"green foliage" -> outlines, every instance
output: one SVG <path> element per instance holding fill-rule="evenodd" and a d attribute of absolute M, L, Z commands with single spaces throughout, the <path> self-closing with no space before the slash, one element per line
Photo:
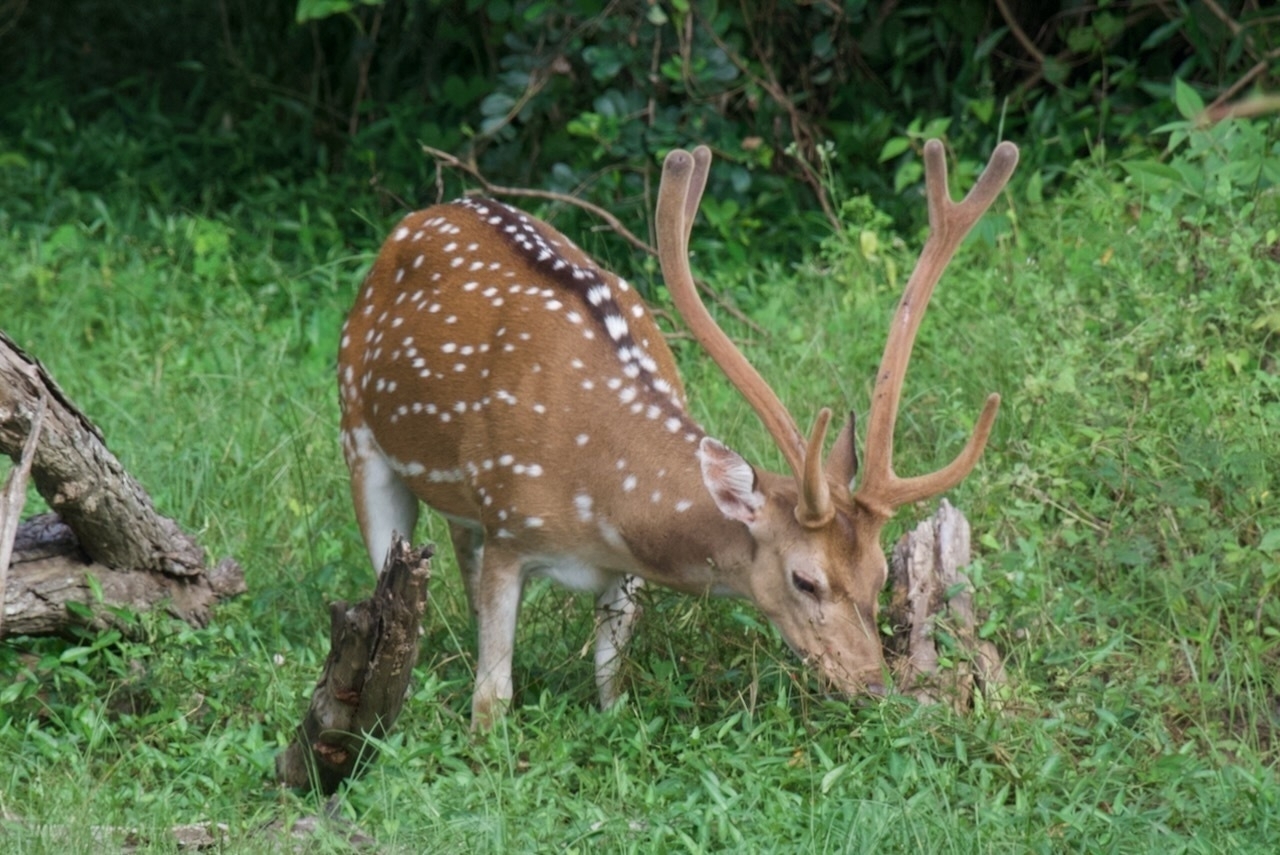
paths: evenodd
<path fill-rule="evenodd" d="M 748 246 L 799 260 L 797 234 L 822 234 L 833 222 L 844 197 L 868 194 L 901 225 L 919 222 L 908 190 L 920 179 L 919 139 L 944 132 L 958 154 L 961 181 L 1000 138 L 1023 143 L 1022 186 L 1036 200 L 1066 177 L 1073 161 L 1092 152 L 1142 147 L 1173 78 L 1202 93 L 1218 93 L 1241 78 L 1274 88 L 1275 19 L 1245 3 L 1144 5 L 1127 15 L 1114 5 L 1022 4 L 1009 20 L 979 0 L 945 4 L 772 4 L 545 2 L 538 0 L 310 0 L 253 7 L 178 0 L 125 14 L 110 0 L 52 0 L 26 9 L 6 35 L 0 58 L 0 157 L 15 161 L 57 154 L 82 190 L 127 181 L 174 204 L 231 204 L 265 180 L 292 184 L 322 171 L 361 186 L 354 206 L 383 215 L 462 189 L 464 176 L 437 173 L 420 148 L 423 142 L 475 163 L 490 180 L 586 196 L 633 223 L 647 218 L 660 156 L 675 145 L 711 144 L 721 164 L 708 194 L 742 221 L 719 236 L 742 258 Z M 75 142 L 78 123 L 101 120 L 119 130 L 101 149 L 85 151 Z M 35 128 L 6 121 L 34 94 L 48 107 Z M 632 250 L 595 232 L 589 249 L 619 262 Z M 553 205 L 551 211 L 570 232 L 587 233 L 590 223 L 574 209 Z"/>
<path fill-rule="evenodd" d="M 338 15 L 349 15 L 362 6 L 383 5 L 384 0 L 298 0 L 295 20 L 301 24 Z"/>
<path fill-rule="evenodd" d="M 1132 159 L 1121 164 L 1142 193 L 1147 204 L 1180 216 L 1190 227 L 1227 212 L 1249 221 L 1280 222 L 1280 132 L 1274 122 L 1232 121 L 1202 129 L 1204 105 L 1197 92 L 1179 79 L 1175 81 L 1174 102 L 1183 119 L 1157 128 L 1156 133 L 1168 134 L 1168 141 L 1161 159 Z"/>

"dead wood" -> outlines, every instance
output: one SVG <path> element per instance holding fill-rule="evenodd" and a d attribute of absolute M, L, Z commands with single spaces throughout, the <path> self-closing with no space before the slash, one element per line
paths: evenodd
<path fill-rule="evenodd" d="M 31 419 L 29 431 L 15 466 L 11 471 L 0 497 L 0 637 L 3 637 L 7 582 L 12 555 L 22 511 L 26 498 L 31 466 L 43 427 L 44 416 L 47 411 L 47 398 L 42 397 Z"/>
<path fill-rule="evenodd" d="M 371 760 L 377 748 L 369 741 L 380 739 L 390 731 L 403 705 L 417 657 L 427 599 L 432 545 L 413 549 L 404 538 L 396 536 L 372 597 L 352 606 L 340 601 L 331 605 L 331 648 L 305 716 L 291 745 L 276 757 L 277 779 L 289 786 L 316 789 L 327 795 L 333 793 L 344 780 L 356 774 Z"/>
<path fill-rule="evenodd" d="M 163 607 L 172 615 L 199 627 L 207 623 L 213 602 L 244 592 L 243 570 L 229 558 L 202 573 L 194 585 L 190 578 L 132 570 L 119 570 L 91 560 L 73 531 L 53 513 L 30 518 L 20 526 L 15 543 L 5 606 L 6 619 L 0 637 L 23 635 L 49 635 L 66 631 L 72 624 L 99 630 L 115 624 L 113 609 L 123 608 L 138 614 Z M 89 617 L 81 618 L 85 611 L 70 604 L 86 607 Z"/>
<path fill-rule="evenodd" d="M 1000 655 L 993 644 L 978 639 L 970 582 L 963 570 L 971 561 L 969 524 L 964 515 L 943 498 L 938 511 L 900 539 L 890 559 L 891 601 L 887 614 L 895 634 L 888 646 L 899 689 L 925 703 L 949 702 L 959 712 L 971 707 L 975 689 L 986 694 L 1005 681 Z"/>
<path fill-rule="evenodd" d="M 172 614 L 194 625 L 206 624 L 214 602 L 244 591 L 243 571 L 229 558 L 210 569 L 203 549 L 171 519 L 159 515 L 149 495 L 110 451 L 100 430 L 72 403 L 43 366 L 0 331 L 0 452 L 18 461 L 15 474 L 29 466 L 31 481 L 62 524 L 43 516 L 18 527 L 8 574 L 0 636 L 59 632 L 81 621 L 67 603 L 78 602 L 93 611 L 95 622 L 110 622 L 112 606 L 146 610 L 163 602 Z M 4 503 L 1 533 L 19 511 Z M 29 455 L 23 452 L 38 425 L 43 428 Z M 99 601 L 91 577 L 95 577 L 103 595 Z"/>

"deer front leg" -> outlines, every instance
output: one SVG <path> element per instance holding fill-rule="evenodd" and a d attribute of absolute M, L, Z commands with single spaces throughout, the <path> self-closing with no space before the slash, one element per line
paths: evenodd
<path fill-rule="evenodd" d="M 523 584 L 518 557 L 499 555 L 497 549 L 488 549 L 484 555 L 472 602 L 477 618 L 478 640 L 478 655 L 475 690 L 472 705 L 472 731 L 486 732 L 508 708 L 513 695 L 512 662 L 516 629 Z"/>
<path fill-rule="evenodd" d="M 599 692 L 601 709 L 608 709 L 619 699 L 620 693 L 618 682 L 622 654 L 629 642 L 642 609 L 634 597 L 644 583 L 638 576 L 619 576 L 597 597 L 596 604 L 597 635 L 595 653 L 596 680 Z"/>

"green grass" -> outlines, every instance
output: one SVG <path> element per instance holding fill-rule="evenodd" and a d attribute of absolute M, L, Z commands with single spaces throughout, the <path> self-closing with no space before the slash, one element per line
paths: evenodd
<path fill-rule="evenodd" d="M 904 474 L 936 466 L 956 451 L 989 390 L 1005 401 L 985 462 L 952 497 L 972 521 L 979 555 L 973 569 L 986 635 L 1007 655 L 1011 683 L 1005 695 L 964 718 L 897 699 L 855 707 L 816 695 L 777 637 L 748 606 L 654 592 L 628 665 L 630 698 L 608 715 L 594 710 L 588 602 L 543 584 L 532 589 L 518 634 L 516 711 L 488 738 L 473 741 L 466 724 L 475 643 L 449 549 L 438 557 L 415 693 L 376 764 L 345 792 L 339 811 L 390 850 L 414 851 L 614 851 L 1271 852 L 1280 829 L 1280 606 L 1277 334 L 1280 330 L 1280 202 L 1273 187 L 1235 179 L 1204 193 L 1220 158 L 1249 156 L 1253 142 L 1226 134 L 1174 155 L 1183 178 L 1140 181 L 1111 163 L 1079 164 L 1070 193 L 1044 204 L 1012 191 L 940 285 L 907 379 L 896 457 Z M 318 811 L 318 802 L 274 787 L 272 760 L 301 714 L 327 647 L 327 600 L 363 597 L 372 582 L 346 496 L 332 367 L 339 324 L 388 217 L 360 195 L 324 181 L 291 190 L 263 183 L 230 210 L 159 210 L 127 183 L 82 193 L 50 159 L 0 167 L 0 326 L 45 362 L 159 504 L 218 556 L 232 554 L 246 567 L 250 591 L 197 631 L 145 616 L 129 638 L 11 639 L 0 650 L 0 814 L 26 823 L 0 823 L 0 843 L 10 852 L 94 851 L 93 826 L 140 828 L 161 852 L 169 825 L 207 820 L 229 824 L 231 852 L 272 849 L 262 824 Z M 894 235 L 866 202 L 850 201 L 847 234 L 815 240 L 810 260 L 798 267 L 717 265 L 722 250 L 703 243 L 694 266 L 764 327 L 766 336 L 733 330 L 803 423 L 820 404 L 865 410 L 885 328 L 918 240 Z M 777 469 L 781 461 L 749 410 L 691 344 L 677 345 L 698 417 L 749 456 Z M 341 206 L 341 219 L 383 224 L 344 234 L 325 208 Z M 931 510 L 904 508 L 893 535 Z M 338 836 L 315 841 L 317 852 L 344 848 Z M 418 537 L 447 541 L 434 521 Z"/>

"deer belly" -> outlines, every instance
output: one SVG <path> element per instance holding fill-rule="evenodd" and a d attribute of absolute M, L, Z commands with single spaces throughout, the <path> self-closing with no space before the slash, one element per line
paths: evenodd
<path fill-rule="evenodd" d="M 600 568 L 571 555 L 540 555 L 527 558 L 522 568 L 526 575 L 533 577 L 547 578 L 570 590 L 597 593 L 604 591 L 621 574 Z"/>

